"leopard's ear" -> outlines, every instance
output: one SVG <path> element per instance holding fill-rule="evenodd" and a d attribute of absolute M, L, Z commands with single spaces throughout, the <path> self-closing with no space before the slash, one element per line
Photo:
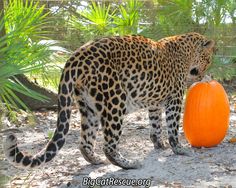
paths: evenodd
<path fill-rule="evenodd" d="M 212 40 L 210 40 L 206 41 L 203 45 L 203 48 L 207 50 L 212 50 L 214 48 L 215 44 L 216 43 Z"/>

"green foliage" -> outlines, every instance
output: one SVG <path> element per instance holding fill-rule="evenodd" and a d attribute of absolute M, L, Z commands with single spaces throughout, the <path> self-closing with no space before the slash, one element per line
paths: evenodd
<path fill-rule="evenodd" d="M 47 15 L 47 14 L 43 13 L 44 7 L 44 6 L 39 7 L 39 2 L 35 2 L 27 0 L 23 1 L 24 0 L 9 0 L 9 1 L 6 8 L 5 9 L 5 15 L 7 19 L 5 23 L 6 33 L 10 33 L 14 31 L 21 30 L 25 32 L 20 33 L 16 33 L 20 35 L 14 35 L 13 40 L 18 39 L 24 40 L 24 41 L 29 39 L 29 37 L 32 41 L 34 39 L 39 39 L 43 37 L 43 34 L 47 31 L 44 31 L 44 30 L 48 24 L 48 20 L 46 19 Z"/>
<path fill-rule="evenodd" d="M 229 80 L 236 76 L 236 58 L 232 58 L 228 59 L 229 58 L 223 58 L 215 57 L 212 65 L 208 71 L 214 78 L 214 79 L 221 80 Z"/>
<path fill-rule="evenodd" d="M 114 15 L 112 15 L 114 27 L 114 32 L 120 34 L 120 35 L 131 34 L 137 34 L 138 32 L 138 28 L 140 19 L 139 15 L 139 11 L 142 7 L 143 4 L 139 1 L 135 0 L 131 0 L 129 1 L 128 1 L 119 5 L 118 11 L 119 12 Z"/>
<path fill-rule="evenodd" d="M 72 27 L 77 28 L 84 30 L 87 30 L 88 32 L 87 34 L 98 36 L 101 36 L 109 32 L 111 22 L 111 18 L 109 14 L 110 12 L 110 5 L 106 6 L 107 5 L 103 4 L 92 2 L 87 8 L 78 12 L 78 14 L 82 17 L 80 18 L 76 17 L 78 16 L 73 16 L 71 22 Z"/>
<path fill-rule="evenodd" d="M 12 179 L 10 177 L 5 175 L 6 174 L 1 174 L 0 172 L 0 187 L 6 187 L 6 184 Z M 2 158 L 1 156 L 1 160 L 4 160 Z"/>
<path fill-rule="evenodd" d="M 48 131 L 47 135 L 50 140 L 53 138 L 54 132 L 55 131 Z"/>
<path fill-rule="evenodd" d="M 42 40 L 38 42 L 38 45 L 41 45 L 46 47 L 46 49 L 40 57 L 43 65 L 40 69 L 36 69 L 31 71 L 27 74 L 29 77 L 34 79 L 41 85 L 52 90 L 57 90 L 61 74 L 61 70 L 62 70 L 64 66 L 64 62 L 66 62 L 68 51 L 62 47 L 58 46 L 58 41 L 50 40 Z"/>
<path fill-rule="evenodd" d="M 83 33 L 85 37 L 90 39 L 93 36 L 99 37 L 100 36 L 107 35 L 110 33 L 111 25 L 110 9 L 110 5 L 106 6 L 105 4 L 95 3 L 97 2 L 92 2 L 91 5 L 90 5 L 83 10 L 79 11 L 78 14 L 72 16 L 70 23 L 71 23 L 71 26 L 77 29 L 87 31 Z M 79 15 L 80 17 L 77 16 Z"/>
<path fill-rule="evenodd" d="M 193 25 L 192 17 L 193 15 L 192 11 L 193 5 L 193 1 L 191 0 L 173 0 L 169 1 L 161 0 L 159 2 L 160 7 L 158 10 L 159 13 L 158 16 L 159 27 L 162 28 L 165 35 L 172 35 L 178 33 L 188 32 L 191 28 Z M 188 27 L 183 27 L 184 25 L 188 25 Z"/>
<path fill-rule="evenodd" d="M 1 102 L 5 103 L 8 109 L 16 108 L 20 105 L 22 108 L 27 109 L 27 106 L 17 97 L 16 92 L 18 92 L 31 97 L 37 100 L 46 100 L 46 97 L 39 94 L 26 87 L 17 79 L 17 75 L 31 73 L 41 69 L 47 64 L 50 59 L 49 58 L 52 54 L 52 45 L 47 43 L 48 44 L 43 44 L 40 40 L 41 38 L 45 38 L 46 31 L 46 27 L 49 23 L 46 17 L 48 15 L 43 13 L 44 7 L 39 7 L 38 3 L 34 3 L 27 0 L 26 1 L 20 0 L 10 0 L 6 7 L 5 6 L 4 17 L 0 21 L 0 29 L 6 29 L 6 35 L 0 37 L 0 70 L 0 98 Z"/>
<path fill-rule="evenodd" d="M 222 23 L 226 23 L 227 21 L 227 19 L 235 20 L 235 16 L 236 2 L 233 0 L 226 0 L 228 1 L 222 0 L 216 0 L 212 1 L 206 0 L 202 0 L 201 2 L 197 1 L 194 2 L 195 6 L 195 12 L 197 20 L 198 21 L 202 20 L 204 24 L 209 25 L 207 26 L 217 27 L 221 25 Z"/>
<path fill-rule="evenodd" d="M 122 3 L 115 7 L 114 4 L 110 4 L 92 1 L 90 5 L 85 7 L 72 16 L 72 18 L 70 21 L 72 27 L 82 32 L 84 37 L 88 39 L 88 40 L 96 38 L 102 36 L 115 35 L 134 34 L 138 33 L 139 17 L 139 11 L 143 5 L 137 0 L 129 0 L 131 1 L 126 1 Z"/>

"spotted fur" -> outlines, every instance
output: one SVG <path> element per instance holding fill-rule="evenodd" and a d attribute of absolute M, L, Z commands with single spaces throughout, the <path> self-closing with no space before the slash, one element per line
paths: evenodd
<path fill-rule="evenodd" d="M 100 39 L 86 44 L 79 48 L 70 58 L 66 64 L 61 77 L 58 94 L 58 114 L 57 127 L 52 138 L 49 142 L 44 150 L 34 156 L 29 156 L 20 151 L 17 145 L 16 137 L 12 134 L 8 135 L 4 143 L 4 151 L 9 161 L 15 165 L 27 168 L 32 168 L 48 162 L 54 158 L 65 142 L 65 137 L 69 130 L 69 126 L 71 114 L 71 109 L 73 98 L 78 104 L 81 116 L 81 125 L 80 148 L 81 152 L 86 160 L 93 164 L 99 164 L 104 162 L 94 151 L 96 136 L 100 123 L 102 126 L 102 130 L 104 134 L 104 142 L 103 151 L 110 162 L 125 169 L 135 168 L 139 167 L 139 161 L 128 160 L 117 151 L 117 147 L 122 133 L 122 122 L 125 114 L 140 108 L 146 108 L 149 112 L 149 116 L 151 127 L 150 136 L 155 148 L 163 148 L 163 143 L 161 137 L 161 113 L 163 106 L 166 114 L 166 119 L 168 130 L 168 139 L 174 153 L 179 154 L 185 154 L 178 140 L 178 132 L 181 109 L 185 85 L 189 81 L 193 82 L 202 78 L 206 70 L 210 65 L 214 42 L 197 33 L 188 33 L 166 38 L 156 42 L 150 39 L 140 36 L 109 37 Z"/>

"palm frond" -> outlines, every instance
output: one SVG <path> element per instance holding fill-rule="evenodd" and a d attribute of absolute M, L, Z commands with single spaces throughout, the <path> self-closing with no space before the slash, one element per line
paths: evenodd
<path fill-rule="evenodd" d="M 40 43 L 40 39 L 45 38 L 46 31 L 45 28 L 48 23 L 47 14 L 43 13 L 44 8 L 43 6 L 39 7 L 39 3 L 27 0 L 9 0 L 8 4 L 5 8 L 4 14 L 4 18 L 0 20 L 0 28 L 6 29 L 6 35 L 1 37 L 0 38 L 0 70 L 0 100 L 3 104 L 4 102 L 10 111 L 13 107 L 17 109 L 19 105 L 20 106 L 27 110 L 26 106 L 16 94 L 17 92 L 22 94 L 33 98 L 37 100 L 46 100 L 46 97 L 39 94 L 24 86 L 21 82 L 17 80 L 17 75 L 24 74 L 28 74 L 34 71 L 42 69 L 48 62 L 48 56 L 52 56 L 52 50 L 50 49 L 52 45 Z"/>
<path fill-rule="evenodd" d="M 86 8 L 83 10 L 78 11 L 78 15 L 80 15 L 80 18 L 78 18 L 77 14 L 76 16 L 72 16 L 72 18 L 70 21 L 71 26 L 78 29 L 83 30 L 87 30 L 87 33 L 84 34 L 88 34 L 88 32 L 92 35 L 101 36 L 105 34 L 108 34 L 109 36 L 109 32 L 111 28 L 111 17 L 110 15 L 114 13 L 112 11 L 111 13 L 110 5 L 106 5 L 103 3 L 92 1 L 90 5 Z"/>
<path fill-rule="evenodd" d="M 141 8 L 143 4 L 139 1 L 135 0 L 131 0 L 119 5 L 119 10 L 117 15 L 113 15 L 113 23 L 115 26 L 115 28 L 116 32 L 122 35 L 129 34 L 134 34 L 138 33 L 139 15 L 139 11 Z"/>

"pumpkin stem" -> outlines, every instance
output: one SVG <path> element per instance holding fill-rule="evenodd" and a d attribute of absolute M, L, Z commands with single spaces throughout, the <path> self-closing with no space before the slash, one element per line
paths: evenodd
<path fill-rule="evenodd" d="M 201 81 L 202 82 L 208 82 L 212 81 L 212 79 L 211 75 L 205 75 Z"/>

